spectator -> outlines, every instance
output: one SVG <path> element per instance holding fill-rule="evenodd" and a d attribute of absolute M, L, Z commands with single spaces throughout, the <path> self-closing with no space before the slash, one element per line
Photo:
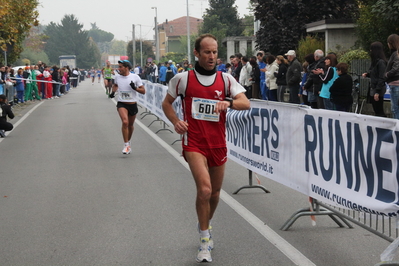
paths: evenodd
<path fill-rule="evenodd" d="M 376 116 L 386 117 L 383 106 L 384 100 L 384 95 L 386 91 L 386 87 L 384 75 L 386 69 L 387 63 L 384 52 L 383 44 L 380 42 L 373 42 L 370 47 L 371 65 L 367 73 L 363 73 L 362 76 L 370 78 L 370 85 L 368 93 L 368 98 L 373 107 L 374 112 Z"/>
<path fill-rule="evenodd" d="M 167 64 L 166 77 L 166 84 L 167 86 L 169 82 L 175 75 L 171 66 L 170 65 L 169 61 Z"/>
<path fill-rule="evenodd" d="M 59 83 L 60 81 L 60 77 L 59 68 L 55 65 L 51 68 L 53 69 L 52 76 L 52 80 L 55 82 Z M 61 96 L 60 93 L 60 84 L 58 84 L 54 83 L 53 85 L 52 83 L 53 90 L 53 94 L 51 95 L 55 98 L 59 98 Z"/>
<path fill-rule="evenodd" d="M 174 75 L 176 75 L 178 73 L 177 70 L 177 69 L 172 60 L 169 60 L 168 62 L 170 66 L 170 67 L 172 70 Z"/>
<path fill-rule="evenodd" d="M 237 64 L 235 55 L 231 55 L 230 57 L 230 61 L 231 69 L 230 68 L 231 73 L 230 73 L 234 78 L 235 76 L 235 70 L 236 64 Z"/>
<path fill-rule="evenodd" d="M 221 58 L 217 58 L 217 67 L 216 65 L 217 71 L 219 71 L 226 72 L 226 68 L 225 63 L 224 65 Z"/>
<path fill-rule="evenodd" d="M 277 88 L 277 100 L 280 102 L 284 102 L 284 96 L 286 89 L 287 83 L 286 78 L 286 74 L 288 67 L 288 61 L 281 55 L 276 56 L 276 61 L 279 66 L 277 71 L 279 72 L 275 73 Z"/>
<path fill-rule="evenodd" d="M 166 68 L 167 63 L 166 61 L 163 65 L 162 63 L 159 69 L 159 83 L 164 84 L 162 85 L 166 85 L 166 76 L 167 66 Z"/>
<path fill-rule="evenodd" d="M 30 67 L 29 65 L 26 65 L 23 72 L 23 76 L 25 84 L 25 89 L 24 98 L 25 102 L 34 100 L 33 99 L 32 94 L 32 77 Z"/>
<path fill-rule="evenodd" d="M 176 64 L 178 74 L 179 73 L 180 73 L 184 72 L 184 68 L 179 64 Z"/>
<path fill-rule="evenodd" d="M 17 72 L 16 79 L 16 86 L 17 98 L 19 103 L 24 103 L 24 91 L 25 91 L 23 79 L 23 69 L 21 68 L 19 68 Z"/>
<path fill-rule="evenodd" d="M 151 72 L 151 80 L 153 83 L 157 83 L 158 81 L 158 67 L 155 62 L 156 61 L 152 61 L 151 66 L 152 67 Z"/>
<path fill-rule="evenodd" d="M 256 99 L 260 99 L 260 76 L 261 74 L 257 60 L 258 59 L 254 56 L 252 56 L 249 61 L 252 67 L 251 76 L 250 80 L 252 84 L 252 98 Z M 226 68 L 228 64 L 226 64 Z"/>
<path fill-rule="evenodd" d="M 53 99 L 52 94 L 53 89 L 52 86 L 52 82 L 51 84 L 52 79 L 49 67 L 47 66 L 45 66 L 43 73 L 44 80 L 48 83 L 45 83 L 45 97 L 43 98 L 52 99 Z"/>
<path fill-rule="evenodd" d="M 286 76 L 287 86 L 289 89 L 289 101 L 290 103 L 299 104 L 300 102 L 299 95 L 298 97 L 300 84 L 301 76 L 301 71 L 302 67 L 301 64 L 296 57 L 296 54 L 294 50 L 290 50 L 284 55 L 286 55 L 289 62 L 290 62 L 287 71 Z"/>
<path fill-rule="evenodd" d="M 236 53 L 235 55 L 237 64 L 234 70 L 235 72 L 235 77 L 238 82 L 240 79 L 241 70 L 243 65 L 242 64 L 242 60 L 241 62 L 242 56 L 242 54 L 240 53 Z"/>
<path fill-rule="evenodd" d="M 327 69 L 321 69 L 319 72 L 319 76 L 323 83 L 322 86 L 319 96 L 323 101 L 324 107 L 325 109 L 332 110 L 334 109 L 334 106 L 330 100 L 330 88 L 334 82 L 338 77 L 338 74 L 336 68 L 337 63 L 337 59 L 335 54 L 330 54 L 326 56 L 325 61 L 325 68 Z"/>
<path fill-rule="evenodd" d="M 264 60 L 264 53 L 262 52 L 258 52 L 257 54 L 257 58 L 260 71 L 260 84 L 259 91 L 260 89 L 261 99 L 267 100 L 266 90 L 266 86 L 265 82 L 266 78 L 265 76 L 266 68 L 266 63 Z"/>
<path fill-rule="evenodd" d="M 351 76 L 347 74 L 348 68 L 348 64 L 344 63 L 340 63 L 336 66 L 337 72 L 339 76 L 334 82 L 330 88 L 330 93 L 331 101 L 335 106 L 334 110 L 340 111 L 349 112 L 352 102 L 353 104 L 352 91 L 352 85 L 353 81 Z"/>
<path fill-rule="evenodd" d="M 305 89 L 307 90 L 308 96 L 308 100 L 310 104 L 311 107 L 315 109 L 320 108 L 324 108 L 324 105 L 321 99 L 319 99 L 319 94 L 321 90 L 322 86 L 322 82 L 319 76 L 320 70 L 325 68 L 324 57 L 324 52 L 319 49 L 314 52 L 314 59 L 315 61 L 311 64 L 309 66 L 309 76 L 307 81 L 305 85 Z"/>
<path fill-rule="evenodd" d="M 387 66 L 385 73 L 386 82 L 389 86 L 390 90 L 391 102 L 391 107 L 393 115 L 393 118 L 399 119 L 399 58 L 398 54 L 399 46 L 399 36 L 396 34 L 391 34 L 387 39 L 389 49 L 391 50 L 391 55 L 389 60 Z"/>
<path fill-rule="evenodd" d="M 278 86 L 276 82 L 276 78 L 275 74 L 277 74 L 279 66 L 274 56 L 269 54 L 266 58 L 267 63 L 266 74 L 266 85 L 268 88 L 268 100 L 273 101 L 277 101 L 277 90 Z"/>
<path fill-rule="evenodd" d="M 39 100 L 40 102 L 41 98 L 39 94 L 38 87 L 38 86 L 36 81 L 32 81 L 31 85 L 32 87 L 32 93 L 34 94 L 35 98 L 35 100 Z M 41 74 L 39 70 L 37 65 L 32 65 L 31 68 L 31 72 L 32 80 L 36 80 L 37 79 L 37 75 L 39 75 Z"/>
<path fill-rule="evenodd" d="M 0 65 L 0 94 L 5 94 L 5 86 L 6 74 L 5 67 L 4 65 Z"/>
<path fill-rule="evenodd" d="M 80 74 L 79 73 L 78 68 L 74 68 L 72 71 L 71 78 L 71 83 L 73 84 L 71 84 L 73 88 L 76 88 L 78 84 L 78 79 Z M 98 71 L 97 72 L 98 74 Z"/>
<path fill-rule="evenodd" d="M 2 94 L 1 96 L 0 94 L 0 137 L 3 138 L 5 137 L 5 131 L 10 131 L 13 129 L 13 125 L 11 123 L 7 122 L 7 116 L 11 119 L 15 118 L 14 117 L 14 115 L 12 111 L 11 106 L 7 103 L 7 99 L 6 95 Z"/>
<path fill-rule="evenodd" d="M 226 73 L 227 73 L 231 75 L 232 73 L 231 67 L 232 67 L 230 63 L 226 63 L 225 68 L 226 66 Z"/>
<path fill-rule="evenodd" d="M 252 68 L 247 57 L 245 55 L 241 60 L 242 65 L 240 74 L 239 75 L 239 83 L 244 87 L 246 91 L 245 94 L 248 97 L 246 98 L 251 98 L 252 94 L 251 89 L 251 80 L 250 82 Z"/>
<path fill-rule="evenodd" d="M 14 69 L 11 68 L 11 66 L 7 66 L 9 67 L 6 67 L 6 76 L 5 74 L 6 81 L 5 79 L 6 83 L 5 82 L 7 100 L 10 105 L 13 105 L 14 103 L 15 89 L 14 84 L 15 86 L 16 81 L 10 78 L 14 78 Z"/>

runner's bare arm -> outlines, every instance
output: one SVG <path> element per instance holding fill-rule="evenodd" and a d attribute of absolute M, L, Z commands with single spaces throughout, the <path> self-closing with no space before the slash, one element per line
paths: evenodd
<path fill-rule="evenodd" d="M 176 114 L 174 109 L 172 105 L 175 99 L 171 95 L 167 94 L 162 104 L 162 107 L 165 114 L 170 121 L 171 121 L 175 128 L 175 131 L 179 134 L 183 134 L 187 131 L 188 127 L 188 123 L 179 119 Z"/>
<path fill-rule="evenodd" d="M 250 102 L 247 97 L 246 97 L 244 93 L 238 93 L 233 99 L 232 107 L 230 108 L 237 110 L 246 110 L 250 109 Z"/>

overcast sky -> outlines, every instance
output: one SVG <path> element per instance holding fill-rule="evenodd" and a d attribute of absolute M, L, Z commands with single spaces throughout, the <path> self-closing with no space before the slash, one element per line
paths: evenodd
<path fill-rule="evenodd" d="M 65 1 L 53 0 L 39 0 L 40 3 L 38 8 L 40 24 L 45 25 L 51 22 L 59 23 L 65 14 L 74 14 L 80 24 L 83 24 L 85 30 L 91 29 L 91 23 L 95 22 L 98 27 L 103 30 L 114 34 L 115 39 L 127 41 L 132 39 L 132 24 L 136 24 L 136 39 L 140 39 L 140 26 L 137 24 L 141 24 L 141 35 L 143 39 L 153 39 L 155 22 L 154 18 L 157 12 L 158 24 L 165 22 L 166 18 L 168 21 L 187 15 L 187 0 L 89 0 L 69 0 Z M 202 18 L 202 15 L 208 7 L 208 0 L 188 0 L 189 6 L 189 15 L 193 17 Z M 249 4 L 249 0 L 236 0 L 234 4 L 238 6 L 238 12 L 240 17 L 250 13 L 248 8 Z M 151 7 L 157 7 L 153 10 Z"/>

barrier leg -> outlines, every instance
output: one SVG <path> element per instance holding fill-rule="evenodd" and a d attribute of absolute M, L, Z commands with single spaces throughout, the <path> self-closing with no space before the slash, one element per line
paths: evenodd
<path fill-rule="evenodd" d="M 252 172 L 251 170 L 247 170 L 249 171 L 249 185 L 240 187 L 239 189 L 234 192 L 233 193 L 233 194 L 237 194 L 240 190 L 248 188 L 258 188 L 262 189 L 265 193 L 269 193 L 271 192 L 264 187 L 265 186 L 259 185 L 253 185 L 252 178 Z"/>
<path fill-rule="evenodd" d="M 163 128 L 160 129 L 155 132 L 155 134 L 156 134 L 161 131 L 166 131 L 164 130 L 171 132 L 169 133 L 173 133 L 170 129 L 166 128 L 166 123 L 163 121 L 162 120 L 163 124 Z"/>
<path fill-rule="evenodd" d="M 140 112 L 141 118 L 142 120 L 145 116 L 150 115 L 154 115 L 154 116 L 156 115 L 147 110 L 147 109 L 146 107 L 145 112 L 144 110 L 141 114 Z"/>
<path fill-rule="evenodd" d="M 171 145 L 174 145 L 176 142 L 181 141 L 182 141 L 183 135 L 180 135 L 180 139 L 178 139 L 172 142 Z"/>
<path fill-rule="evenodd" d="M 328 215 L 338 226 L 342 228 L 345 227 L 336 217 L 340 218 L 343 223 L 349 228 L 353 228 L 353 227 L 349 222 L 348 223 L 344 217 L 330 210 L 328 210 L 324 208 L 320 208 L 320 203 L 319 205 L 318 201 L 313 199 L 312 202 L 316 207 L 313 211 L 309 208 L 304 208 L 297 211 L 286 221 L 280 229 L 281 230 L 285 231 L 289 229 L 294 223 L 297 219 L 303 216 L 315 216 Z"/>

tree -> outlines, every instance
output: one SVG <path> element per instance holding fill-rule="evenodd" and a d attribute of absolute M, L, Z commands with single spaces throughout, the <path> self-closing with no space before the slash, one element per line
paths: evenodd
<path fill-rule="evenodd" d="M 357 21 L 356 32 L 359 40 L 359 44 L 362 48 L 367 49 L 369 48 L 371 43 L 376 41 L 380 41 L 381 43 L 386 44 L 388 36 L 393 33 L 398 33 L 399 29 L 399 17 L 398 17 L 393 15 L 399 11 L 389 9 L 399 5 L 394 1 L 391 3 L 391 0 L 363 0 L 359 1 L 360 5 L 359 12 L 359 17 Z M 386 52 L 388 52 L 388 48 L 386 45 Z M 383 15 L 384 14 L 380 12 L 389 12 Z M 388 5 L 393 4 L 390 6 L 385 6 Z"/>
<path fill-rule="evenodd" d="M 119 40 L 115 40 L 111 42 L 111 46 L 110 49 L 109 54 L 120 55 L 126 55 L 126 51 L 127 43 L 125 41 Z M 137 44 L 137 41 L 136 42 Z M 136 48 L 137 50 L 137 47 Z"/>
<path fill-rule="evenodd" d="M 193 62 L 195 61 L 195 57 L 193 52 L 195 43 L 195 41 L 198 36 L 197 34 L 194 34 L 190 35 L 190 50 L 191 58 L 187 58 L 188 53 L 187 48 L 187 38 L 186 34 L 184 37 L 184 35 L 180 37 L 180 41 L 181 45 L 179 50 L 182 51 L 186 55 L 184 59 L 188 60 L 188 62 Z M 169 58 L 165 56 L 164 57 L 169 60 Z"/>
<path fill-rule="evenodd" d="M 245 28 L 242 24 L 237 11 L 237 6 L 232 6 L 235 4 L 235 0 L 209 0 L 209 8 L 207 8 L 203 17 L 203 23 L 199 30 L 199 34 L 209 33 L 213 34 L 217 38 L 219 51 L 219 57 L 226 58 L 227 49 L 223 46 L 222 41 L 225 37 L 232 36 L 241 36 Z"/>
<path fill-rule="evenodd" d="M 152 50 L 153 46 L 151 41 L 142 41 L 142 50 L 143 64 L 147 63 L 147 58 L 151 57 L 152 58 L 156 57 L 155 56 L 153 49 Z M 136 40 L 136 50 L 134 54 L 135 56 L 136 62 L 137 64 L 141 64 L 141 57 L 140 44 L 140 40 Z M 127 46 L 127 54 L 132 63 L 133 63 L 133 56 L 132 49 L 133 51 L 132 42 L 130 40 Z"/>
<path fill-rule="evenodd" d="M 382 17 L 388 21 L 397 25 L 399 24 L 399 2 L 396 0 L 378 0 L 373 6 L 373 13 L 380 15 Z"/>
<path fill-rule="evenodd" d="M 0 11 L 0 50 L 7 52 L 8 62 L 14 62 L 23 50 L 22 43 L 32 25 L 38 26 L 38 13 L 36 9 L 39 3 L 37 0 L 14 0 L 12 1 L 2 1 Z M 0 62 L 4 63 L 3 55 L 0 58 Z"/>
<path fill-rule="evenodd" d="M 243 26 L 245 27 L 243 32 L 242 35 L 245 36 L 253 36 L 254 34 L 254 16 L 252 15 L 244 15 L 244 18 L 242 20 Z"/>
<path fill-rule="evenodd" d="M 244 31 L 244 27 L 238 15 L 237 6 L 232 6 L 235 4 L 235 0 L 209 0 L 209 8 L 206 9 L 204 17 L 204 25 L 201 30 L 202 33 L 207 33 L 211 32 L 214 28 L 214 27 L 205 21 L 208 19 L 213 20 L 214 16 L 216 16 L 218 20 L 218 27 L 226 28 L 226 36 L 241 36 L 242 32 Z"/>
<path fill-rule="evenodd" d="M 114 34 L 105 31 L 100 29 L 90 29 L 88 32 L 89 37 L 90 37 L 97 43 L 107 42 L 111 42 L 114 38 Z"/>
<path fill-rule="evenodd" d="M 306 24 L 320 20 L 325 19 L 353 18 L 357 11 L 356 0 L 328 0 L 324 1 L 314 0 L 304 0 L 300 1 L 292 0 L 275 1 L 271 0 L 265 0 L 261 1 L 253 0 L 255 14 L 255 18 L 260 21 L 260 28 L 256 35 L 257 45 L 258 49 L 271 52 L 273 54 L 282 54 L 286 52 L 290 49 L 295 49 L 300 39 L 306 36 Z"/>
<path fill-rule="evenodd" d="M 45 47 L 45 51 L 49 57 L 50 61 L 54 63 L 57 62 L 60 55 L 76 55 L 77 61 L 77 66 L 81 68 L 90 68 L 93 66 L 97 67 L 100 66 L 100 53 L 96 43 L 89 38 L 88 32 L 82 29 L 83 25 L 78 23 L 77 17 L 76 19 L 74 15 L 65 15 L 61 21 L 61 24 L 57 24 L 52 22 L 47 26 L 44 33 L 49 37 Z"/>

